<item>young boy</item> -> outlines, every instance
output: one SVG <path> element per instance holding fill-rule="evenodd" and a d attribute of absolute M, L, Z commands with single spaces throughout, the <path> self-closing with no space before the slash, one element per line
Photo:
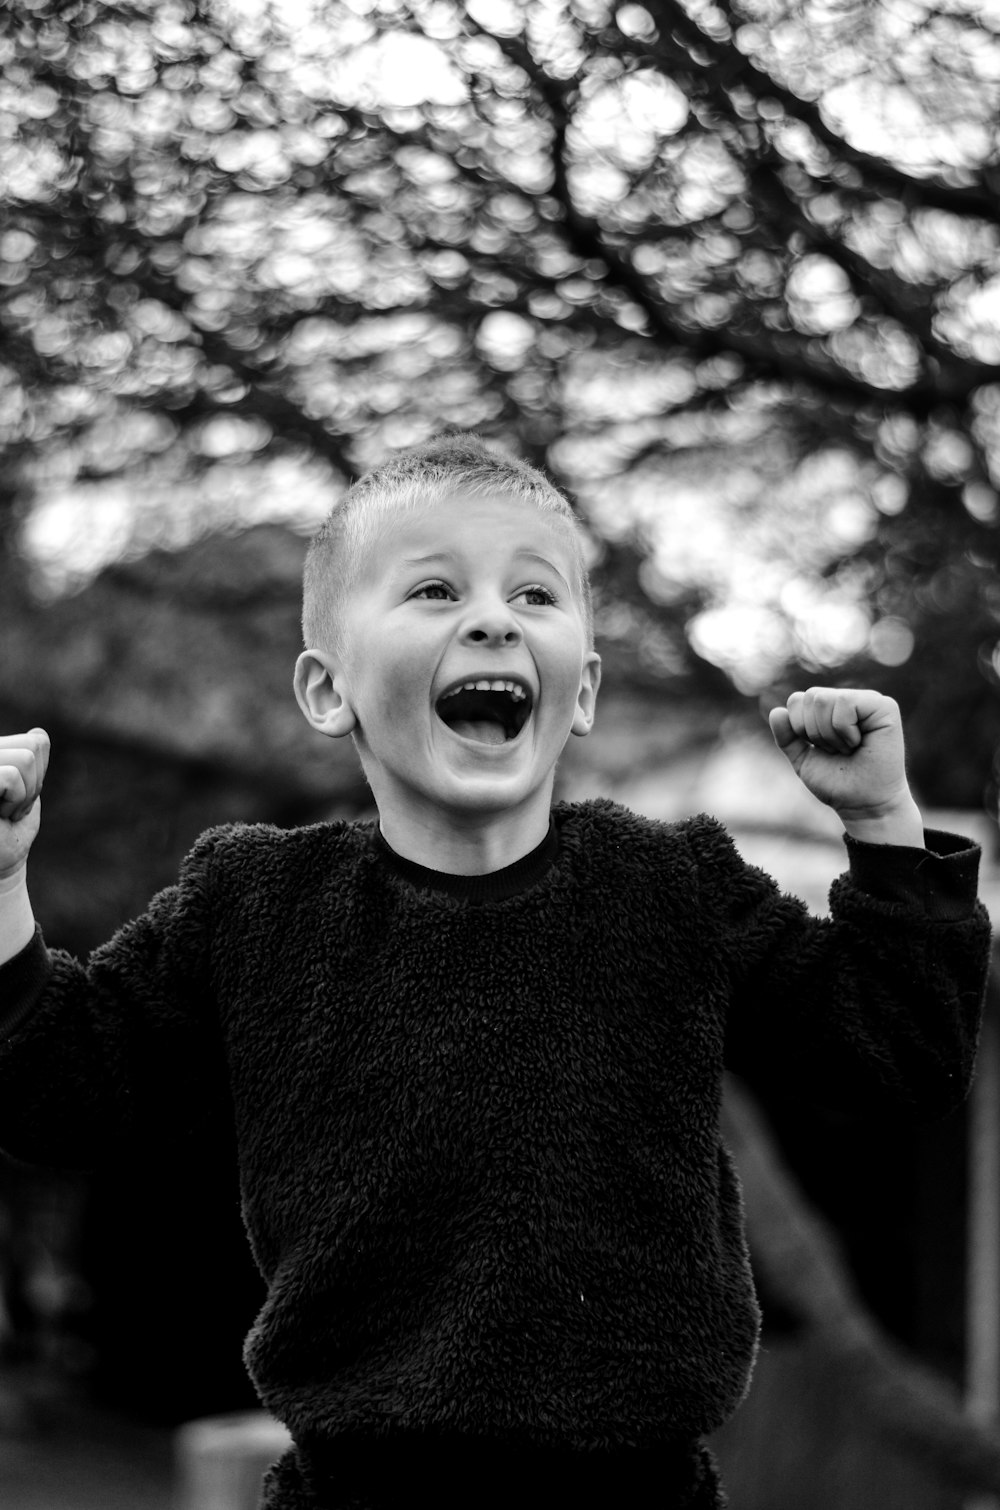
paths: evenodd
<path fill-rule="evenodd" d="M 599 680 L 581 541 L 567 504 L 539 473 L 461 436 L 395 456 L 351 488 L 314 540 L 305 571 L 305 651 L 296 665 L 295 694 L 313 729 L 354 740 L 378 808 L 378 824 L 328 823 L 291 831 L 242 824 L 208 831 L 186 860 L 180 880 L 84 965 L 43 945 L 28 904 L 23 867 L 37 828 L 48 741 L 38 729 L 1 747 L 0 1144 L 21 1160 L 90 1165 L 134 1140 L 199 1136 L 221 1121 L 235 1128 L 247 1232 L 269 1294 L 246 1345 L 246 1363 L 266 1407 L 289 1426 L 296 1446 L 269 1473 L 263 1502 L 272 1510 L 573 1506 L 707 1510 L 724 1502 L 703 1437 L 728 1418 L 746 1392 L 759 1332 L 736 1177 L 718 1132 L 722 1071 L 765 1057 L 808 1095 L 884 1102 L 935 1114 L 956 1106 L 968 1088 L 987 962 L 988 920 L 974 899 L 977 849 L 959 838 L 924 831 L 906 782 L 898 709 L 879 693 L 812 689 L 771 714 L 775 738 L 809 789 L 842 816 L 851 868 L 832 888 L 832 920 L 816 920 L 742 859 L 710 817 L 659 825 L 606 801 L 551 806 L 555 766 L 568 737 L 591 729 Z"/>

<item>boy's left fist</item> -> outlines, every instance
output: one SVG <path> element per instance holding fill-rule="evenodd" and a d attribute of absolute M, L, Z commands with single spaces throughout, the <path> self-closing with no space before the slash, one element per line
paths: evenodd
<path fill-rule="evenodd" d="M 893 699 L 874 690 L 815 687 L 791 695 L 784 707 L 775 707 L 768 716 L 773 737 L 804 785 L 818 799 L 836 810 L 849 834 L 876 842 L 923 845 L 922 820 L 907 783 L 902 725 L 898 706 Z"/>

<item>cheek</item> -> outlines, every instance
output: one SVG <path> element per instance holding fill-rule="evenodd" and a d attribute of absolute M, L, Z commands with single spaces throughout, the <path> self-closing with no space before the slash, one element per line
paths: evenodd
<path fill-rule="evenodd" d="M 423 708 L 426 696 L 425 679 L 421 680 L 405 658 L 394 656 L 382 665 L 377 676 L 373 679 L 372 694 L 369 700 L 370 712 L 381 721 L 398 724 L 408 716 Z"/>
<path fill-rule="evenodd" d="M 562 706 L 575 706 L 582 676 L 583 664 L 578 637 L 567 635 L 565 641 L 552 646 L 547 662 L 542 668 L 552 698 Z"/>

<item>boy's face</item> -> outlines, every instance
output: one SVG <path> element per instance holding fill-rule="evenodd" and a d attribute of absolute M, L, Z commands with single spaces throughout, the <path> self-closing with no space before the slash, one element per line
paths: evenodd
<path fill-rule="evenodd" d="M 599 677 L 599 658 L 588 646 L 583 607 L 578 598 L 576 554 L 568 525 L 511 499 L 455 497 L 398 514 L 369 552 L 344 610 L 342 654 L 311 653 L 314 681 L 324 666 L 327 720 L 309 719 L 330 734 L 354 733 L 383 821 L 402 804 L 411 818 L 428 808 L 466 816 L 549 805 L 556 762 L 570 733 L 590 731 Z"/>

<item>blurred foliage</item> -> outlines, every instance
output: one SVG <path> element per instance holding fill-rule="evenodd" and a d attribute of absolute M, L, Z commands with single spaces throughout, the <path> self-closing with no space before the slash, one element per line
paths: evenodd
<path fill-rule="evenodd" d="M 312 523 L 342 484 L 385 452 L 449 425 L 478 428 L 546 467 L 577 502 L 594 535 L 602 644 L 618 668 L 671 690 L 763 695 L 793 679 L 875 679 L 905 703 L 917 780 L 931 801 L 977 806 L 1000 738 L 996 564 L 1000 448 L 1000 41 L 997 9 L 956 0 L 745 0 L 740 4 L 565 0 L 134 0 L 14 0 L 0 19 L 0 515 L 8 548 L 20 549 L 49 593 L 102 564 L 253 517 Z"/>

